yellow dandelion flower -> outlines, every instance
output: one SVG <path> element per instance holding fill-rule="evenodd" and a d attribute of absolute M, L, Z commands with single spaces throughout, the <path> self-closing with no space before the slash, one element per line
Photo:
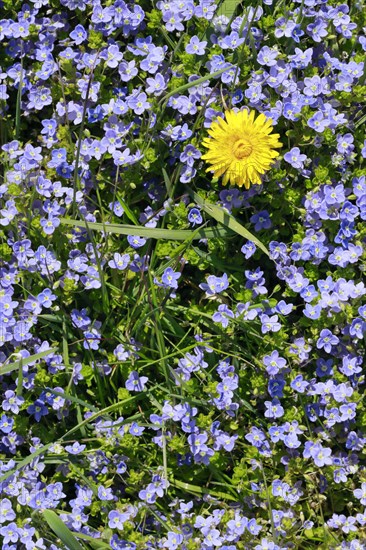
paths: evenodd
<path fill-rule="evenodd" d="M 203 139 L 203 145 L 209 150 L 201 157 L 211 165 L 206 171 L 213 171 L 215 177 L 223 176 L 223 185 L 229 184 L 247 188 L 252 184 L 261 184 L 261 176 L 270 168 L 279 152 L 274 149 L 282 146 L 278 139 L 280 134 L 272 134 L 272 120 L 261 114 L 255 119 L 255 112 L 244 110 L 237 112 L 230 110 L 225 112 L 226 122 L 222 117 L 218 117 L 217 121 L 213 122 L 208 132 L 211 137 Z"/>

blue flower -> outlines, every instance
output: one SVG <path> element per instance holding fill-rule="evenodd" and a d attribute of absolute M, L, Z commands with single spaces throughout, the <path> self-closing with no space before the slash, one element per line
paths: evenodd
<path fill-rule="evenodd" d="M 14 522 L 12 522 L 7 525 L 0 528 L 0 534 L 2 537 L 3 544 L 5 545 L 11 542 L 16 543 L 19 539 L 20 535 L 22 534 L 20 530 Z"/>
<path fill-rule="evenodd" d="M 332 349 L 332 347 L 337 345 L 339 342 L 339 338 L 332 333 L 329 329 L 323 329 L 321 332 L 316 344 L 318 349 L 322 349 L 323 348 L 326 353 L 330 353 Z"/>
<path fill-rule="evenodd" d="M 286 359 L 280 356 L 278 351 L 274 350 L 271 354 L 272 355 L 266 355 L 263 359 L 263 363 L 266 367 L 267 373 L 272 376 L 277 374 L 280 370 L 285 368 L 287 363 Z"/>
<path fill-rule="evenodd" d="M 256 249 L 256 245 L 251 241 L 247 241 L 241 248 L 241 251 L 244 255 L 245 259 L 248 259 L 255 253 Z"/>
<path fill-rule="evenodd" d="M 109 260 L 108 265 L 113 269 L 123 270 L 127 268 L 130 262 L 130 256 L 131 255 L 127 254 L 122 255 L 116 252 L 113 256 L 113 260 Z"/>
<path fill-rule="evenodd" d="M 145 388 L 145 386 L 148 381 L 148 377 L 142 376 L 141 378 L 136 371 L 132 371 L 129 376 L 125 384 L 126 389 L 130 391 L 143 391 Z"/>
<path fill-rule="evenodd" d="M 105 488 L 104 486 L 100 485 L 97 492 L 98 496 L 101 501 L 105 501 L 114 500 L 114 498 L 113 493 L 111 488 Z"/>
<path fill-rule="evenodd" d="M 29 415 L 33 415 L 36 421 L 40 423 L 40 421 L 43 415 L 44 416 L 49 414 L 48 408 L 46 407 L 44 402 L 39 399 L 36 399 L 34 403 L 27 408 L 27 411 Z"/>
<path fill-rule="evenodd" d="M 69 35 L 72 40 L 74 40 L 75 44 L 78 45 L 84 42 L 87 38 L 87 33 L 83 25 L 79 24 L 78 24 Z"/>
<path fill-rule="evenodd" d="M 293 147 L 291 150 L 286 153 L 285 153 L 284 157 L 285 161 L 291 164 L 294 168 L 299 169 L 303 169 L 304 167 L 304 163 L 307 159 L 306 155 L 300 153 L 300 149 L 297 147 Z"/>
<path fill-rule="evenodd" d="M 280 403 L 281 402 L 277 399 L 273 399 L 272 401 L 265 401 L 265 406 L 267 409 L 264 414 L 265 417 L 270 418 L 278 418 L 284 415 L 284 410 Z"/>
<path fill-rule="evenodd" d="M 202 283 L 198 286 L 206 292 L 206 296 L 212 296 L 218 293 L 220 293 L 227 289 L 229 285 L 228 275 L 225 272 L 221 277 L 217 277 L 213 275 L 207 276 L 207 283 Z"/>
<path fill-rule="evenodd" d="M 262 314 L 260 318 L 262 326 L 261 329 L 262 333 L 265 334 L 268 332 L 277 332 L 281 329 L 281 325 L 278 321 L 278 315 L 269 316 L 265 314 Z"/>
<path fill-rule="evenodd" d="M 189 211 L 188 216 L 188 220 L 193 226 L 201 224 L 203 221 L 203 219 L 199 209 L 197 208 L 193 208 Z"/>
<path fill-rule="evenodd" d="M 205 54 L 205 48 L 207 45 L 207 41 L 200 41 L 198 37 L 195 35 L 190 38 L 190 42 L 186 45 L 185 49 L 187 53 L 191 54 L 195 54 L 201 56 Z"/>
<path fill-rule="evenodd" d="M 366 484 L 364 481 L 361 485 L 361 488 L 359 488 L 353 491 L 354 496 L 359 500 L 360 500 L 361 504 L 366 505 Z"/>
<path fill-rule="evenodd" d="M 251 216 L 250 221 L 255 225 L 254 230 L 258 231 L 262 229 L 268 229 L 272 227 L 272 223 L 270 219 L 270 216 L 267 210 L 263 210 Z"/>
<path fill-rule="evenodd" d="M 267 46 L 263 46 L 258 53 L 257 60 L 261 65 L 273 66 L 276 65 L 276 59 L 279 55 L 279 51 L 278 50 L 273 48 L 273 49 Z"/>

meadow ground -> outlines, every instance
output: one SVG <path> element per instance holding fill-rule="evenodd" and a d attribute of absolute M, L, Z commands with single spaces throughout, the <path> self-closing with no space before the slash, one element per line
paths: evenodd
<path fill-rule="evenodd" d="M 124 0 L 0 0 L 0 489 L 0 550 L 291 550 L 358 550 L 366 548 L 365 389 L 364 358 L 366 325 L 365 249 L 366 189 L 365 96 L 366 7 L 364 1 L 310 0 L 294 1 Z"/>

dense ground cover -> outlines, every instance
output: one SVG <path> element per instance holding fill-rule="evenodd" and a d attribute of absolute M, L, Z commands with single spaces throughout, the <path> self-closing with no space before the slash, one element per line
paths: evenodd
<path fill-rule="evenodd" d="M 363 369 L 366 323 L 365 250 L 366 188 L 365 93 L 366 8 L 363 1 L 343 3 L 331 0 L 241 2 L 187 1 L 60 0 L 0 1 L 0 157 L 3 170 L 0 185 L 0 549 L 186 549 L 366 549 L 365 384 Z M 272 164 L 261 150 L 262 182 L 244 166 L 224 164 L 232 149 L 217 147 L 219 167 L 209 160 L 209 133 L 225 115 L 232 133 L 234 114 L 249 108 L 258 121 L 271 119 L 280 142 Z M 247 141 L 240 144 L 240 159 L 249 152 Z"/>

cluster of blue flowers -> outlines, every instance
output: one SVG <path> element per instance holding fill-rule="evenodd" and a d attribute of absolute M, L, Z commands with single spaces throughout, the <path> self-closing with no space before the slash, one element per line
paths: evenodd
<path fill-rule="evenodd" d="M 366 549 L 365 380 L 363 369 L 366 327 L 365 283 L 366 143 L 364 132 L 366 25 L 364 0 L 340 4 L 335 0 L 296 0 L 288 5 L 267 0 L 260 3 L 170 0 L 163 1 L 35 0 L 0 0 L 0 161 L 4 169 L 0 181 L 0 550 L 57 550 L 67 547 L 42 512 L 53 509 L 74 538 L 116 550 L 178 549 L 185 550 L 288 550 L 297 548 Z M 212 122 L 227 109 L 251 108 L 271 118 L 284 145 L 279 158 L 260 184 L 248 190 L 224 189 L 204 171 L 201 142 Z M 210 204 L 224 212 L 223 223 L 218 225 Z"/>

